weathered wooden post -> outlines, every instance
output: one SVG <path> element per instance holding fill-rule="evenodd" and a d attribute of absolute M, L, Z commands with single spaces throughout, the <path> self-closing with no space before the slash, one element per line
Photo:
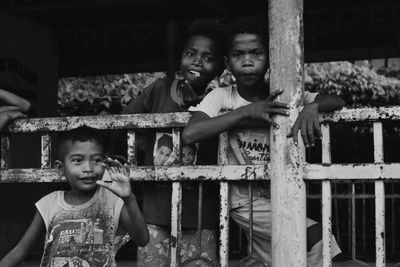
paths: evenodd
<path fill-rule="evenodd" d="M 290 139 L 285 136 L 288 134 L 297 117 L 304 89 L 303 72 L 303 0 L 269 0 L 269 23 L 270 45 L 270 91 L 284 89 L 284 93 L 279 97 L 278 101 L 289 103 L 291 108 L 289 117 L 278 116 L 274 118 L 281 128 L 271 130 L 271 190 L 272 212 L 272 259 L 274 267 L 301 266 L 306 266 L 306 200 L 305 185 L 303 178 L 304 149 L 301 140 L 297 148 Z"/>

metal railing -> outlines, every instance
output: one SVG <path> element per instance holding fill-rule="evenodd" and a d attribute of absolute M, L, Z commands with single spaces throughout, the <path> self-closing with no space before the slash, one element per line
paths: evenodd
<path fill-rule="evenodd" d="M 376 266 L 385 266 L 385 204 L 384 179 L 400 179 L 400 163 L 384 163 L 383 154 L 382 120 L 400 120 L 400 107 L 383 108 L 344 109 L 338 112 L 321 116 L 322 128 L 322 164 L 311 164 L 303 163 L 304 180 L 322 180 L 323 265 L 332 266 L 330 253 L 332 226 L 331 219 L 332 201 L 331 180 L 371 180 L 375 181 L 376 251 Z M 84 125 L 102 130 L 117 129 L 128 129 L 127 136 L 127 151 L 129 164 L 136 165 L 136 139 L 135 130 L 142 128 L 172 128 L 173 140 L 173 157 L 179 159 L 181 129 L 187 122 L 189 118 L 189 113 L 168 113 L 166 114 L 146 114 L 53 118 L 21 119 L 14 122 L 9 126 L 7 133 L 2 134 L 1 141 L 2 164 L 0 174 L 0 183 L 49 182 L 64 181 L 51 166 L 51 139 L 49 133 L 69 130 Z M 219 254 L 221 266 L 228 266 L 229 222 L 229 211 L 228 200 L 229 182 L 237 180 L 269 180 L 270 167 L 262 165 L 228 165 L 227 156 L 228 143 L 227 138 L 227 133 L 221 133 L 219 144 L 218 165 L 190 166 L 182 166 L 178 164 L 171 166 L 132 166 L 130 177 L 133 181 L 172 181 L 171 224 L 171 266 L 178 266 L 179 242 L 181 235 L 182 181 L 200 181 L 207 180 L 220 181 L 220 239 Z M 362 164 L 332 164 L 330 150 L 331 146 L 329 122 L 373 121 L 375 162 Z M 41 133 L 41 168 L 10 168 L 10 134 L 19 133 L 34 133 Z M 355 220 L 353 212 L 353 226 Z M 354 183 L 352 189 L 354 193 Z"/>

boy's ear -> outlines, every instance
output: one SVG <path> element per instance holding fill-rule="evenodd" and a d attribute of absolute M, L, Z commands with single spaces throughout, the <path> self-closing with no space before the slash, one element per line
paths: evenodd
<path fill-rule="evenodd" d="M 228 62 L 228 58 L 225 56 L 224 55 L 224 60 L 225 66 L 228 71 L 232 71 L 231 70 L 230 66 Z"/>
<path fill-rule="evenodd" d="M 54 165 L 59 175 L 62 176 L 64 175 L 64 169 L 63 162 L 59 160 L 56 160 L 54 163 Z"/>

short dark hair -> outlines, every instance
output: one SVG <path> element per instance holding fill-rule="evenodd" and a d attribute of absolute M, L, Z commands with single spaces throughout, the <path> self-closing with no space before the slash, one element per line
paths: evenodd
<path fill-rule="evenodd" d="M 225 25 L 221 22 L 215 19 L 200 19 L 192 22 L 188 27 L 187 34 L 185 38 L 184 44 L 181 50 L 185 49 L 189 41 L 192 37 L 199 36 L 204 36 L 215 42 L 217 49 L 218 56 L 218 60 L 221 66 L 221 67 L 218 71 L 218 75 L 220 75 L 224 68 L 223 60 L 224 50 L 225 43 L 226 29 Z"/>
<path fill-rule="evenodd" d="M 260 38 L 262 43 L 265 47 L 267 52 L 269 47 L 268 34 L 268 24 L 265 20 L 258 17 L 251 16 L 244 16 L 246 17 L 241 17 L 234 20 L 230 23 L 227 29 L 227 33 L 225 47 L 225 53 L 228 54 L 232 46 L 232 42 L 235 36 L 239 34 L 252 34 L 256 35 Z"/>
<path fill-rule="evenodd" d="M 173 149 L 173 143 L 172 138 L 171 136 L 167 134 L 163 134 L 157 141 L 157 148 L 162 148 L 160 147 L 165 146 L 171 149 Z"/>
<path fill-rule="evenodd" d="M 67 143 L 71 142 L 72 143 L 78 141 L 82 142 L 89 141 L 95 142 L 103 148 L 104 146 L 104 139 L 101 134 L 99 130 L 86 126 L 82 126 L 68 131 L 62 132 L 57 136 L 58 146 L 58 160 L 64 161 L 66 156 L 68 152 L 69 144 Z"/>

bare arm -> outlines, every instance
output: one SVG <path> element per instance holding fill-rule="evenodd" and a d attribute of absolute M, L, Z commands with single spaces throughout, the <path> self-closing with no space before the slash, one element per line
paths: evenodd
<path fill-rule="evenodd" d="M 184 144 L 190 144 L 206 138 L 214 136 L 233 127 L 237 126 L 242 122 L 246 120 L 259 120 L 266 121 L 275 127 L 279 127 L 272 119 L 270 116 L 277 114 L 287 116 L 289 115 L 288 109 L 288 105 L 280 102 L 271 102 L 283 91 L 275 91 L 265 100 L 259 101 L 239 108 L 222 115 L 211 118 L 203 112 L 195 112 L 189 121 L 182 134 L 182 137 Z"/>
<path fill-rule="evenodd" d="M 136 198 L 132 191 L 129 178 L 129 168 L 127 164 L 123 165 L 117 160 L 107 159 L 107 164 L 105 166 L 110 174 L 113 183 L 107 183 L 103 181 L 97 181 L 97 184 L 106 188 L 124 201 L 124 205 L 121 211 L 120 220 L 122 226 L 129 234 L 132 238 L 135 244 L 139 246 L 145 246 L 149 240 L 149 233 L 145 221 L 137 204 Z"/>
<path fill-rule="evenodd" d="M 134 194 L 131 194 L 130 196 L 123 199 L 124 203 L 121 213 L 120 218 L 121 224 L 123 227 L 129 234 L 132 238 L 133 242 L 138 246 L 145 246 L 149 241 L 149 233 L 145 221 L 141 212 L 137 204 L 136 198 Z"/>
<path fill-rule="evenodd" d="M 187 125 L 184 129 L 182 135 L 182 139 L 184 144 L 191 144 L 203 139 L 218 135 L 220 133 L 237 125 L 245 118 L 245 114 L 243 113 L 241 109 L 237 109 L 223 115 L 211 118 L 204 112 L 195 112 L 191 117 Z"/>
<path fill-rule="evenodd" d="M 332 94 L 318 94 L 315 99 L 314 103 L 318 104 L 318 111 L 321 112 L 329 112 L 340 109 L 345 105 L 345 102 L 340 96 Z"/>
<path fill-rule="evenodd" d="M 21 97 L 18 96 L 12 93 L 2 89 L 0 89 L 0 100 L 2 105 L 10 106 L 14 106 L 18 108 L 20 111 L 24 112 L 28 111 L 31 105 L 30 102 Z"/>
<path fill-rule="evenodd" d="M 36 242 L 38 237 L 45 231 L 45 226 L 42 218 L 39 212 L 37 210 L 31 224 L 20 241 L 0 262 L 0 267 L 12 267 L 17 266 L 21 263 L 28 253 L 32 246 Z"/>

